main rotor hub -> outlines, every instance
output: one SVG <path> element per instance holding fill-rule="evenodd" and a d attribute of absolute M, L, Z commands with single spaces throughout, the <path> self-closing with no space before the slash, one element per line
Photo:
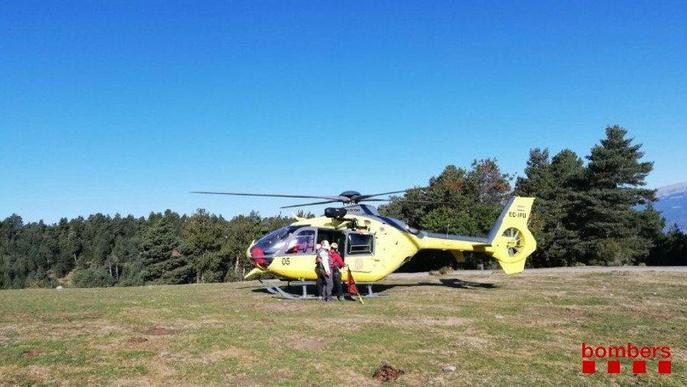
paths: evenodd
<path fill-rule="evenodd" d="M 361 195 L 359 192 L 350 190 L 349 191 L 345 191 L 340 194 L 340 196 L 348 198 L 351 202 L 357 202 L 356 199 Z"/>

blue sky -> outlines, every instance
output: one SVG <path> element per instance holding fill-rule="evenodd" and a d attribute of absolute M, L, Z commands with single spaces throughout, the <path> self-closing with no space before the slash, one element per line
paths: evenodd
<path fill-rule="evenodd" d="M 279 206 L 299 201 L 188 195 L 188 190 L 233 190 L 334 195 L 346 189 L 376 192 L 421 185 L 451 163 L 467 167 L 473 159 L 496 157 L 505 172 L 522 173 L 530 147 L 548 147 L 555 152 L 567 146 L 583 156 L 601 138 L 606 124 L 623 124 L 645 149 L 647 158 L 655 161 L 655 170 L 648 180 L 652 188 L 687 179 L 687 4 L 683 1 L 611 2 L 585 1 L 563 2 L 414 2 L 226 1 L 214 2 L 7 1 L 0 3 L 0 218 L 17 212 L 26 219 L 50 221 L 98 212 L 143 215 L 168 208 L 187 214 L 200 207 L 228 216 L 255 209 L 266 215 L 279 213 Z"/>

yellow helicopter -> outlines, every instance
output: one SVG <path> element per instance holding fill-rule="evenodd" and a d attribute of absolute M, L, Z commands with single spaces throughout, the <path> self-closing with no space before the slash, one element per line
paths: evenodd
<path fill-rule="evenodd" d="M 326 208 L 323 216 L 312 218 L 298 218 L 290 225 L 270 232 L 250 245 L 247 254 L 256 266 L 244 278 L 249 279 L 263 273 L 270 273 L 284 280 L 295 282 L 290 285 L 303 286 L 303 293 L 299 296 L 284 292 L 277 286 L 266 287 L 270 292 L 289 298 L 307 298 L 306 286 L 312 284 L 317 278 L 315 267 L 316 246 L 323 241 L 335 242 L 342 247 L 340 252 L 351 272 L 355 282 L 369 284 L 383 279 L 413 257 L 418 251 L 426 249 L 450 251 L 458 262 L 464 262 L 464 252 L 482 252 L 496 259 L 506 274 L 523 272 L 527 257 L 536 250 L 536 242 L 527 225 L 534 199 L 529 197 L 510 197 L 487 237 L 480 237 L 431 233 L 414 229 L 400 220 L 380 215 L 375 207 L 364 203 L 390 201 L 378 197 L 411 191 L 403 190 L 363 195 L 356 191 L 346 191 L 334 196 L 323 196 L 199 191 L 192 193 L 220 195 L 312 199 L 322 199 L 317 202 L 286 206 L 280 208 L 290 208 L 341 202 L 345 206 Z M 342 281 L 348 281 L 348 272 L 343 271 Z"/>

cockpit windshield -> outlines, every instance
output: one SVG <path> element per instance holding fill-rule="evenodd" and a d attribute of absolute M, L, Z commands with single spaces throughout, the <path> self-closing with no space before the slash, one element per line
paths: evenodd
<path fill-rule="evenodd" d="M 284 247 L 290 235 L 303 226 L 286 226 L 271 232 L 258 240 L 255 245 L 260 248 L 265 256 L 271 256 Z"/>

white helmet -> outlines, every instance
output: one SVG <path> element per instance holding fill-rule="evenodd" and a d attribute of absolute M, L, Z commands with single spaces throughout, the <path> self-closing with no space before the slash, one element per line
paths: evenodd
<path fill-rule="evenodd" d="M 330 248 L 329 242 L 327 240 L 323 240 L 321 243 L 321 247 L 326 250 L 329 250 Z"/>

